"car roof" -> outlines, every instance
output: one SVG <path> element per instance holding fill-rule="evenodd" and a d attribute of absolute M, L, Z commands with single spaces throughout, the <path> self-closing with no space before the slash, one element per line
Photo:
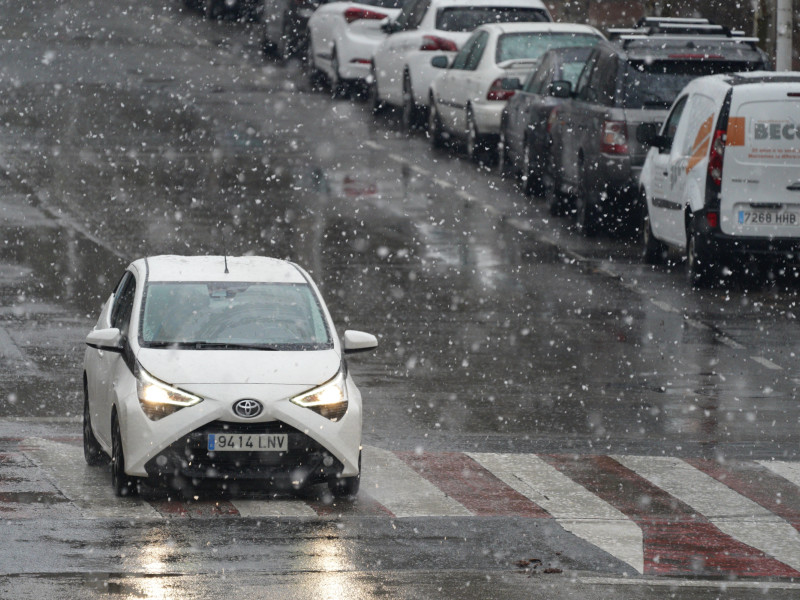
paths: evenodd
<path fill-rule="evenodd" d="M 131 266 L 142 272 L 146 272 L 148 281 L 175 282 L 202 282 L 209 281 L 295 283 L 308 283 L 303 273 L 294 263 L 283 260 L 259 256 L 195 256 L 162 255 L 148 257 L 135 261 Z"/>
<path fill-rule="evenodd" d="M 721 37 L 715 38 L 670 36 L 668 37 L 642 37 L 631 40 L 619 39 L 601 43 L 605 50 L 618 55 L 625 60 L 696 60 L 703 60 L 702 56 L 706 55 L 716 60 L 722 60 L 756 62 L 766 63 L 766 55 L 747 38 L 729 38 Z"/>
<path fill-rule="evenodd" d="M 783 72 L 761 71 L 751 71 L 725 75 L 725 79 L 727 83 L 734 86 L 752 84 L 787 83 L 800 83 L 800 72 Z"/>
<path fill-rule="evenodd" d="M 545 5 L 541 0 L 433 0 L 432 5 L 439 7 L 448 7 L 452 6 L 457 7 L 465 6 L 468 7 L 491 6 L 497 6 L 504 7 L 508 6 L 515 7 L 524 7 L 541 10 L 549 14 Z"/>
<path fill-rule="evenodd" d="M 580 33 L 593 34 L 599 37 L 603 37 L 601 33 L 593 27 L 588 25 L 568 23 L 534 22 L 515 22 L 511 23 L 491 23 L 480 26 L 480 28 L 498 34 L 525 32 L 573 33 Z"/>

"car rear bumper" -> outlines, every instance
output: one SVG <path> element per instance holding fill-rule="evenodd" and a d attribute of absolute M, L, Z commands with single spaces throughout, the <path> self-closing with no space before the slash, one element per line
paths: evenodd
<path fill-rule="evenodd" d="M 500 129 L 500 123 L 503 110 L 506 104 L 504 101 L 480 103 L 476 102 L 472 104 L 472 108 L 476 126 L 480 134 L 489 135 L 499 135 Z"/>
<path fill-rule="evenodd" d="M 783 261 L 787 263 L 800 264 L 800 238 L 772 238 L 736 236 L 726 234 L 717 229 L 710 228 L 704 219 L 695 217 L 700 237 L 697 241 L 698 250 L 704 251 L 723 260 L 727 257 L 768 259 Z"/>

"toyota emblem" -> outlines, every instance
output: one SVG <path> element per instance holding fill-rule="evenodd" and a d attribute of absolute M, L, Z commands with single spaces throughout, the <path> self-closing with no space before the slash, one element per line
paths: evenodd
<path fill-rule="evenodd" d="M 252 399 L 243 399 L 236 402 L 233 406 L 234 413 L 238 416 L 244 418 L 253 418 L 261 414 L 263 407 L 261 403 Z"/>

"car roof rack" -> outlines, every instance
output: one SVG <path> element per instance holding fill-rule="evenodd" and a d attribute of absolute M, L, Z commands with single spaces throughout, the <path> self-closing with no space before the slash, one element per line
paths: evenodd
<path fill-rule="evenodd" d="M 675 39 L 684 38 L 693 40 L 708 39 L 733 38 L 743 42 L 757 42 L 758 38 L 746 38 L 742 31 L 716 24 L 704 18 L 678 18 L 656 17 L 644 17 L 637 22 L 634 28 L 612 28 L 608 30 L 608 40 L 621 40 L 625 48 L 631 41 L 656 38 Z"/>

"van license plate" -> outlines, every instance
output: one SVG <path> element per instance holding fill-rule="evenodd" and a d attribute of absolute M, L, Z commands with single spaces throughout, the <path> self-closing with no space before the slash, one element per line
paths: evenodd
<path fill-rule="evenodd" d="M 738 213 L 738 221 L 739 225 L 764 225 L 787 226 L 800 226 L 800 218 L 797 213 L 788 211 L 756 210 L 740 210 Z"/>
<path fill-rule="evenodd" d="M 284 452 L 288 450 L 288 434 L 239 434 L 209 433 L 207 441 L 207 450 L 218 452 L 223 451 L 268 452 Z"/>

